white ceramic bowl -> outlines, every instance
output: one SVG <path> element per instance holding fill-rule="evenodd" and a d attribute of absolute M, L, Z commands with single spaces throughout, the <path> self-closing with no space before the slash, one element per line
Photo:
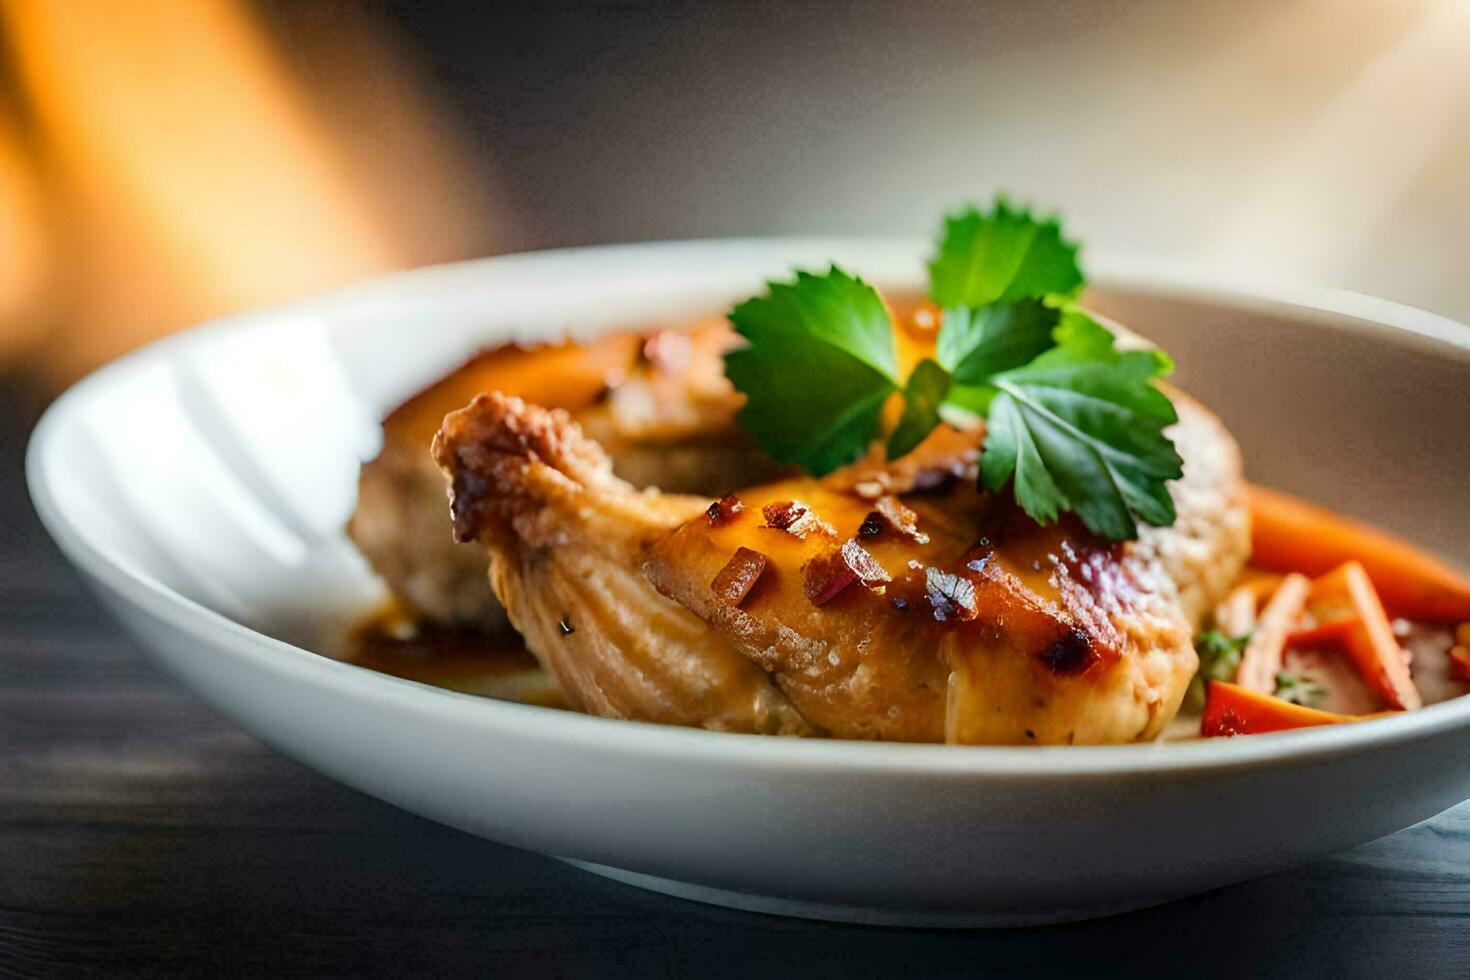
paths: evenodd
<path fill-rule="evenodd" d="M 1320 857 L 1413 824 L 1470 796 L 1470 698 L 1367 724 L 1199 743 L 1111 747 L 995 748 L 784 740 L 613 721 L 459 694 L 366 671 L 300 647 L 374 598 L 376 585 L 343 536 L 359 462 L 374 452 L 381 415 L 485 343 L 640 326 L 719 311 L 770 276 L 836 259 L 889 289 L 922 283 L 921 243 L 868 241 L 733 241 L 602 248 L 526 255 L 419 271 L 283 309 L 237 317 L 163 341 L 105 368 L 60 398 L 36 430 L 27 463 L 35 503 L 50 532 L 124 624 L 168 669 L 241 726 L 327 775 L 422 815 L 507 844 L 543 851 L 651 888 L 747 908 L 863 921 L 1016 924 L 1079 917 L 1166 900 Z M 1470 330 L 1417 311 L 1346 294 L 1252 295 L 1151 273 L 1105 276 L 1093 304 L 1162 342 L 1181 361 L 1180 381 L 1219 410 L 1243 441 L 1253 476 L 1375 519 L 1470 565 Z"/>

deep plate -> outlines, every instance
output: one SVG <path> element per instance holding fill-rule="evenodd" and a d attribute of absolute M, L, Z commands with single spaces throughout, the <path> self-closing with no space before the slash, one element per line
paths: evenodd
<path fill-rule="evenodd" d="M 913 242 L 737 241 L 602 248 L 509 257 L 415 272 L 287 308 L 234 318 L 164 341 L 103 369 L 60 398 L 37 428 L 27 462 L 34 500 L 50 532 L 128 628 L 174 673 L 243 727 L 332 777 L 430 818 L 506 843 L 614 869 L 625 880 L 744 907 L 881 922 L 1034 922 L 1136 907 L 1262 874 L 1364 842 L 1434 815 L 1470 793 L 1470 698 L 1372 723 L 1241 739 L 1170 745 L 1033 748 L 948 747 L 770 739 L 611 721 L 457 694 L 341 664 L 286 642 L 312 643 L 375 599 L 378 589 L 342 534 L 360 460 L 374 453 L 380 416 L 483 344 L 663 323 L 716 311 L 792 266 L 839 261 L 888 289 L 921 283 L 923 246 Z M 1420 312 L 1338 292 L 1296 297 L 1245 293 L 1151 272 L 1107 277 L 1093 304 L 1158 340 L 1181 362 L 1180 383 L 1218 410 L 1243 442 L 1252 476 L 1376 520 L 1470 565 L 1469 329 Z"/>

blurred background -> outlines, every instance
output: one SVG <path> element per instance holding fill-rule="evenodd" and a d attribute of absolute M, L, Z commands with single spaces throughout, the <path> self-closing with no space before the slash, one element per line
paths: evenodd
<path fill-rule="evenodd" d="M 844 4 L 805 2 L 450 4 L 321 0 L 0 0 L 0 352 L 6 375 L 48 392 L 133 346 L 200 320 L 399 268 L 500 252 L 604 241 L 758 234 L 929 233 L 946 207 L 1001 190 L 1063 214 L 1094 257 L 1158 260 L 1369 292 L 1470 320 L 1470 277 L 1464 269 L 1470 194 L 1470 0 L 1222 0 L 1213 3 L 1086 0 Z"/>

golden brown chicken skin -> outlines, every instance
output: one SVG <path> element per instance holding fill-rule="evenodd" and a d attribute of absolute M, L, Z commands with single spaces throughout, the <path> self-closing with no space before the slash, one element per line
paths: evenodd
<path fill-rule="evenodd" d="M 573 701 L 596 713 L 721 728 L 919 741 L 1055 744 L 1117 742 L 1152 738 L 1175 712 L 1197 663 L 1190 641 L 1195 620 L 1239 571 L 1249 547 L 1238 451 L 1217 419 L 1180 395 L 1175 438 L 1185 462 L 1185 478 L 1175 486 L 1179 521 L 1121 546 L 1098 541 L 1071 521 L 1039 528 L 1002 495 L 979 493 L 972 482 L 980 434 L 942 430 L 897 468 L 866 461 L 821 481 L 802 478 L 756 487 L 716 502 L 637 491 L 608 474 L 605 457 L 566 415 L 493 394 L 446 418 L 434 455 L 450 479 L 458 534 L 485 543 L 494 558 L 494 585 L 531 649 L 551 668 Z"/>
<path fill-rule="evenodd" d="M 814 732 L 763 670 L 739 653 L 690 612 L 658 594 L 643 577 L 640 564 L 652 544 L 708 507 L 706 498 L 638 491 L 613 474 L 609 458 L 562 410 L 549 411 L 496 392 L 447 417 L 433 444 L 433 457 L 451 479 L 454 534 L 461 541 L 478 540 L 489 551 L 491 583 L 528 648 L 555 677 L 572 706 L 603 716 L 757 733 L 810 734 Z"/>
<path fill-rule="evenodd" d="M 486 351 L 396 409 L 384 422 L 382 451 L 361 469 L 357 507 L 347 528 L 356 545 L 389 587 L 400 611 L 413 618 L 452 628 L 493 632 L 505 627 L 504 609 L 488 587 L 484 549 L 457 544 L 446 532 L 444 482 L 428 451 L 444 416 L 484 392 L 501 390 L 540 405 L 566 409 L 610 455 L 616 472 L 634 485 L 704 493 L 722 493 L 759 473 L 772 477 L 781 470 L 758 452 L 732 422 L 739 399 L 722 372 L 721 354 L 734 340 L 724 321 L 707 321 L 687 329 L 615 334 L 586 344 L 564 343 L 527 348 L 511 345 Z"/>
<path fill-rule="evenodd" d="M 1243 565 L 1248 549 L 1238 457 L 1228 435 L 1211 415 L 1181 396 L 1175 437 L 1187 466 L 1178 503 L 1189 510 L 1172 529 L 1146 528 L 1139 542 L 1102 542 L 1072 518 L 1044 527 L 1027 518 L 1006 495 L 978 493 L 969 474 L 932 491 L 868 499 L 832 488 L 850 486 L 869 495 L 913 485 L 914 480 L 853 479 L 840 472 L 826 481 L 794 480 L 742 492 L 742 510 L 725 520 L 695 519 L 653 546 L 646 571 L 652 583 L 698 615 L 769 672 L 808 720 L 841 737 L 978 743 L 1055 744 L 1120 742 L 1152 738 L 1173 715 L 1197 663 L 1190 638 L 1202 610 L 1195 593 L 1216 595 Z M 734 551 L 743 547 L 767 557 L 757 582 L 735 603 L 709 585 Z M 769 518 L 795 500 L 821 522 L 795 535 Z M 896 507 L 909 513 L 895 522 L 883 516 Z M 930 471 L 949 475 L 956 467 L 941 464 Z M 922 446 L 914 457 L 921 467 L 928 449 Z M 877 571 L 860 574 L 869 559 Z"/>

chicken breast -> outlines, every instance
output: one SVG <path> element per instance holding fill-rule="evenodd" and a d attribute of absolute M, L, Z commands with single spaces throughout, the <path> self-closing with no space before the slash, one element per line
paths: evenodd
<path fill-rule="evenodd" d="M 358 503 L 347 530 L 408 616 L 452 628 L 496 632 L 506 629 L 505 613 L 488 584 L 485 550 L 456 543 L 447 532 L 444 481 L 429 454 L 430 443 L 446 413 L 465 406 L 477 393 L 501 390 L 547 406 L 566 408 L 608 452 L 616 472 L 636 486 L 657 485 L 669 490 L 721 494 L 760 473 L 780 473 L 732 423 L 738 398 L 721 371 L 720 355 L 733 338 L 724 321 L 711 321 L 687 330 L 613 335 L 588 344 L 567 343 L 536 348 L 505 347 L 485 352 L 395 410 L 385 421 L 381 453 L 360 470 Z"/>
<path fill-rule="evenodd" d="M 845 478 L 790 480 L 741 493 L 744 509 L 730 521 L 693 520 L 653 547 L 646 571 L 655 586 L 695 612 L 770 672 L 807 720 L 841 737 L 989 744 L 1113 743 L 1153 738 L 1174 715 L 1198 663 L 1191 639 L 1200 616 L 1242 568 L 1248 554 L 1248 529 L 1238 452 L 1222 425 L 1196 404 L 1176 395 L 1181 420 L 1172 433 L 1185 460 L 1185 479 L 1173 486 L 1180 517 L 1171 528 L 1144 528 L 1139 541 L 1119 544 L 1099 540 L 1071 517 L 1044 528 L 1025 516 L 1007 495 L 976 493 L 972 471 L 936 490 L 868 499 L 846 491 Z M 742 603 L 730 603 L 710 584 L 740 546 L 767 555 L 767 567 Z M 824 525 L 799 536 L 772 526 L 794 501 Z M 908 488 L 859 480 L 855 488 L 869 495 Z M 958 468 L 946 462 L 934 470 L 948 475 Z"/>
<path fill-rule="evenodd" d="M 1191 641 L 1194 625 L 1244 565 L 1249 529 L 1238 450 L 1218 419 L 1180 394 L 1174 437 L 1185 462 L 1185 478 L 1172 486 L 1180 518 L 1172 528 L 1147 528 L 1136 543 L 1103 543 L 1071 521 L 1040 528 L 1005 495 L 978 493 L 973 484 L 980 434 L 941 430 L 896 468 L 867 461 L 822 480 L 799 478 L 756 487 L 720 501 L 637 491 L 611 475 L 606 455 L 565 415 L 492 394 L 447 417 L 433 452 L 450 481 L 457 536 L 480 541 L 493 555 L 493 584 L 532 651 L 551 669 L 574 702 L 595 713 L 726 729 L 917 741 L 1056 744 L 1119 742 L 1152 738 L 1174 714 L 1197 664 Z"/>

